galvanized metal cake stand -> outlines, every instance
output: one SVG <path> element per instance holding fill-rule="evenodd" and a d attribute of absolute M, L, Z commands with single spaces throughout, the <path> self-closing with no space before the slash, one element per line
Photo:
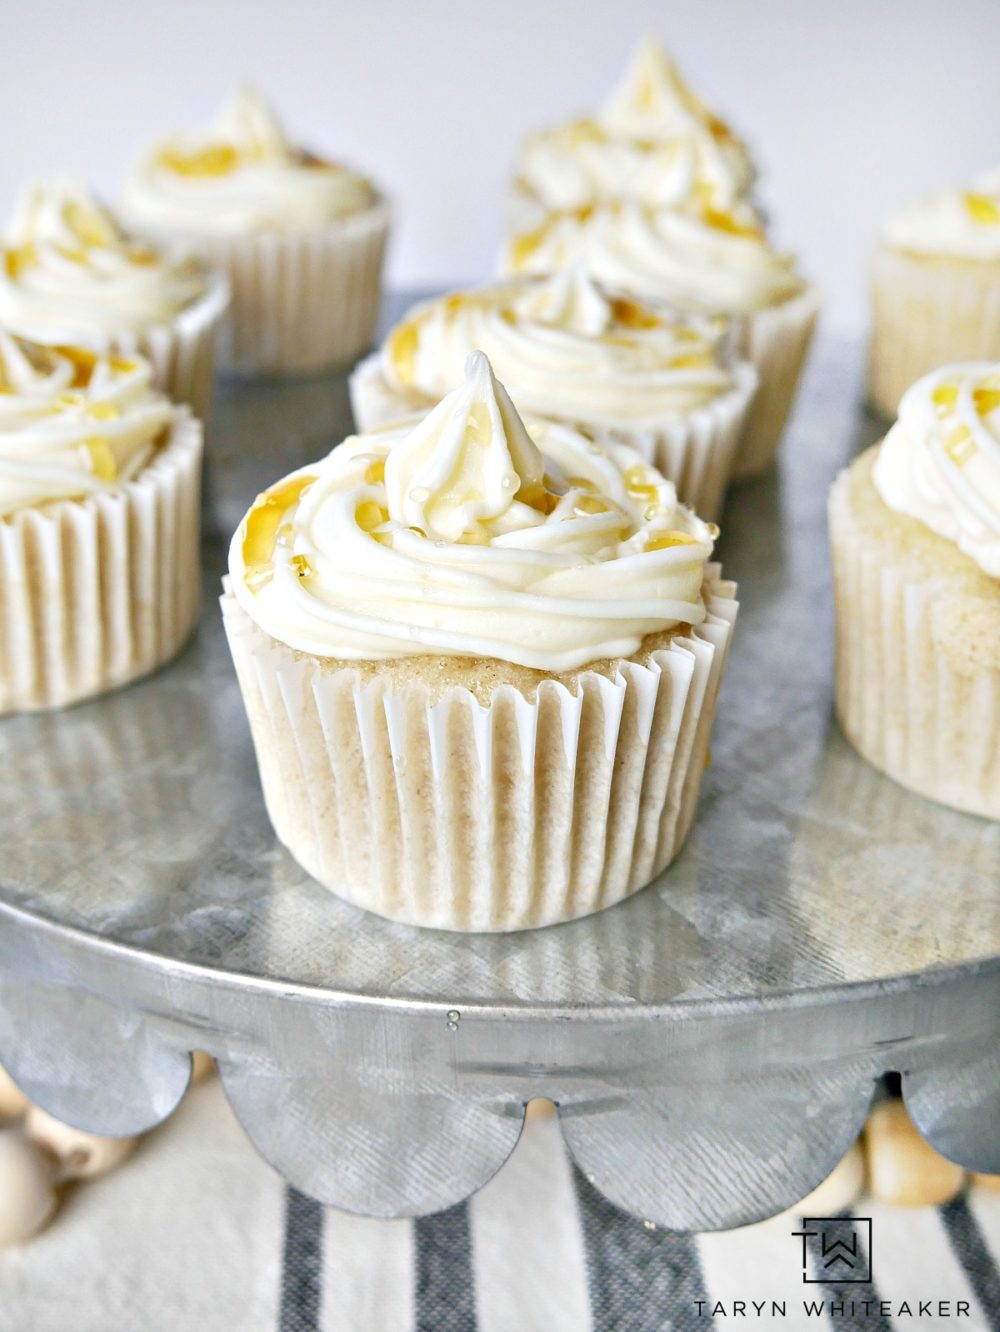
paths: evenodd
<path fill-rule="evenodd" d="M 33 1099 L 60 1117 L 99 1133 L 132 1134 L 162 1122 L 185 1093 L 192 1049 L 216 1055 L 228 1097 L 259 1152 L 300 1189 L 347 1210 L 386 1216 L 432 1212 L 464 1198 L 496 1172 L 514 1147 L 530 1097 L 554 1099 L 571 1153 L 594 1185 L 622 1208 L 670 1228 L 703 1229 L 743 1224 L 792 1204 L 827 1173 L 861 1128 L 878 1075 L 898 1070 L 916 1124 L 941 1151 L 970 1168 L 1000 1173 L 1000 826 L 934 806 L 881 777 L 846 745 L 831 715 L 832 618 L 825 524 L 826 487 L 838 468 L 878 431 L 858 408 L 860 348 L 821 344 L 776 474 L 734 491 L 725 514 L 722 561 L 741 586 L 742 609 L 697 821 L 684 854 L 649 890 L 593 919 L 513 936 L 463 936 L 396 926 L 344 904 L 313 883 L 274 839 L 262 803 L 248 731 L 215 604 L 228 534 L 261 486 L 322 453 L 350 427 L 343 378 L 223 389 L 212 428 L 204 616 L 197 639 L 178 661 L 147 682 L 63 713 L 0 722 L 0 1058 Z"/>

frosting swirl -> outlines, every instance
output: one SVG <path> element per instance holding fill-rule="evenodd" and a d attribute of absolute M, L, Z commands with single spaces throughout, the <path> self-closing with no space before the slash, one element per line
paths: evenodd
<path fill-rule="evenodd" d="M 146 464 L 176 412 L 168 400 L 152 388 L 152 367 L 140 357 L 101 356 L 77 347 L 51 347 L 24 341 L 0 330 L 0 516 L 52 500 L 82 498 L 95 491 L 110 490 L 135 476 Z"/>
<path fill-rule="evenodd" d="M 952 541 L 991 577 L 1000 578 L 1000 363 L 966 363 L 942 367 L 919 380 L 903 395 L 897 420 L 880 447 L 873 471 L 874 484 L 888 508 L 915 518 L 940 535 Z"/>
<path fill-rule="evenodd" d="M 678 316 L 616 294 L 596 283 L 583 269 L 569 268 L 546 279 L 520 278 L 433 300 L 416 307 L 389 335 L 381 356 L 384 377 L 398 389 L 415 390 L 436 401 L 462 381 L 467 355 L 481 348 L 523 411 L 595 428 L 659 423 L 692 412 L 735 386 L 734 376 L 724 363 L 720 345 L 724 324 Z"/>
<path fill-rule="evenodd" d="M 896 248 L 922 255 L 955 257 L 986 261 L 1000 260 L 1000 167 L 978 176 L 966 190 L 944 192 L 902 210 L 887 221 L 883 234 L 886 241 Z"/>
<path fill-rule="evenodd" d="M 623 81 L 610 95 L 597 115 L 527 137 L 522 146 L 518 173 L 523 184 L 550 211 L 568 211 L 602 201 L 628 199 L 659 208 L 679 206 L 694 197 L 715 208 L 727 208 L 749 193 L 755 174 L 745 146 L 720 119 L 710 112 L 685 82 L 668 54 L 660 44 L 647 36 L 638 46 Z"/>
<path fill-rule="evenodd" d="M 343 166 L 324 161 L 290 143 L 273 111 L 253 88 L 239 88 L 208 128 L 185 132 L 159 144 L 139 162 L 127 183 L 122 206 L 137 225 L 198 233 L 231 234 L 251 230 L 313 227 L 364 209 L 375 203 L 375 193 L 365 177 Z"/>
<path fill-rule="evenodd" d="M 481 351 L 469 357 L 466 380 L 423 419 L 349 439 L 318 464 L 295 473 L 259 497 L 233 539 L 229 559 L 234 595 L 262 630 L 298 651 L 344 660 L 380 660 L 417 655 L 475 656 L 556 672 L 636 652 L 645 635 L 705 618 L 700 586 L 715 531 L 677 502 L 674 486 L 625 446 L 602 448 L 563 426 L 542 425 L 529 434 Z"/>
<path fill-rule="evenodd" d="M 580 263 L 600 282 L 648 300 L 667 303 L 695 312 L 744 314 L 778 303 L 800 292 L 804 285 L 795 270 L 793 256 L 771 250 L 753 208 L 745 204 L 728 214 L 708 209 L 697 212 L 660 212 L 624 202 L 552 216 L 537 229 L 517 236 L 507 245 L 502 261 L 505 272 L 547 273 Z"/>
<path fill-rule="evenodd" d="M 123 332 L 137 332 L 171 320 L 206 292 L 206 273 L 195 261 L 166 254 L 129 236 L 110 213 L 80 184 L 64 177 L 29 185 L 20 195 L 0 253 L 0 323 L 29 338 L 50 343 L 87 341 L 104 343 Z"/>

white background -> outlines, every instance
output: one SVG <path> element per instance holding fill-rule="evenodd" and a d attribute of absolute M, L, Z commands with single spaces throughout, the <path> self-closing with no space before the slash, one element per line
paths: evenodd
<path fill-rule="evenodd" d="M 856 332 L 866 325 L 866 263 L 881 217 L 892 206 L 1000 161 L 1000 0 L 602 0 L 466 0 L 356 0 L 352 3 L 160 0 L 2 0 L 0 204 L 5 216 L 21 179 L 60 168 L 83 174 L 113 196 L 126 164 L 148 141 L 174 128 L 207 119 L 234 82 L 251 79 L 272 97 L 296 137 L 326 154 L 358 163 L 389 189 L 399 209 L 390 280 L 405 285 L 440 284 L 489 274 L 501 235 L 502 188 L 520 134 L 593 107 L 620 75 L 636 37 L 648 29 L 665 37 L 694 87 L 752 143 L 761 168 L 761 193 L 781 244 L 794 248 L 825 291 L 827 328 Z"/>

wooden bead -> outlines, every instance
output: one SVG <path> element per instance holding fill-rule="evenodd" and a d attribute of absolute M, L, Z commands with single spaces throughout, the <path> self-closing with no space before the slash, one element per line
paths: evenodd
<path fill-rule="evenodd" d="M 73 1180 L 97 1177 L 107 1173 L 119 1165 L 133 1152 L 137 1140 L 133 1138 L 111 1138 L 90 1134 L 62 1123 L 36 1106 L 31 1106 L 24 1122 L 24 1130 L 31 1139 L 52 1154 L 58 1162 L 60 1180 Z"/>
<path fill-rule="evenodd" d="M 216 1070 L 216 1064 L 213 1056 L 201 1051 L 194 1051 L 191 1056 L 192 1066 L 190 1086 L 195 1086 L 202 1082 L 213 1074 Z"/>
<path fill-rule="evenodd" d="M 869 1118 L 865 1132 L 868 1179 L 870 1191 L 878 1200 L 901 1206 L 939 1206 L 949 1201 L 961 1191 L 965 1180 L 965 1170 L 942 1156 L 924 1140 L 912 1122 L 901 1100 L 889 1100 L 875 1107 Z"/>
<path fill-rule="evenodd" d="M 54 1213 L 57 1203 L 55 1187 L 55 1164 L 42 1148 L 33 1142 L 19 1129 L 0 1130 L 0 1247 L 25 1241 L 43 1228 Z"/>
<path fill-rule="evenodd" d="M 550 1118 L 556 1113 L 556 1108 L 553 1102 L 545 1098 L 534 1098 L 526 1104 L 526 1122 L 531 1122 Z"/>
<path fill-rule="evenodd" d="M 28 1109 L 29 1102 L 4 1069 L 0 1066 L 0 1119 L 4 1120 L 20 1118 Z"/>
<path fill-rule="evenodd" d="M 994 1192 L 1000 1192 L 1000 1175 L 996 1175 L 977 1173 L 970 1174 L 970 1180 L 976 1187 Z"/>
<path fill-rule="evenodd" d="M 852 1205 L 862 1193 L 865 1183 L 865 1161 L 860 1142 L 855 1142 L 830 1174 L 809 1194 L 794 1207 L 794 1212 L 805 1216 L 830 1217 Z"/>

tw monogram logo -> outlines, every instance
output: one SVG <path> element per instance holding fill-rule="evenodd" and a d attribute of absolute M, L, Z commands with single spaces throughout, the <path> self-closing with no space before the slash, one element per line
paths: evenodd
<path fill-rule="evenodd" d="M 791 1233 L 801 1238 L 803 1282 L 807 1284 L 836 1283 L 867 1283 L 872 1281 L 872 1218 L 848 1217 L 819 1218 L 805 1217 L 803 1230 Z"/>

